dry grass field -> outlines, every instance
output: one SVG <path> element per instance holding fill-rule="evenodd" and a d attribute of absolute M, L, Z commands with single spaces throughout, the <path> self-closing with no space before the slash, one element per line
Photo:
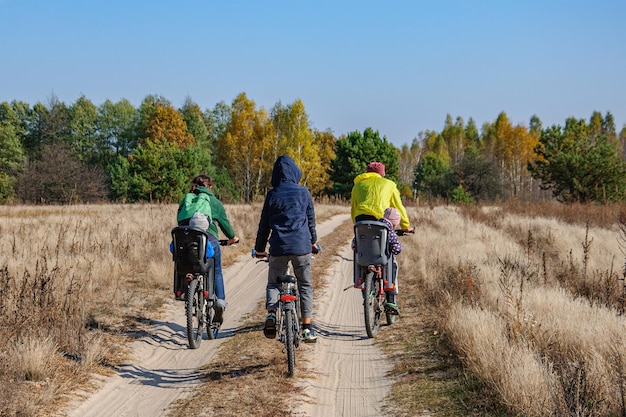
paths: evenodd
<path fill-rule="evenodd" d="M 385 409 L 392 416 L 416 416 L 415 410 L 427 410 L 434 415 L 563 415 L 598 416 L 625 415 L 626 320 L 624 316 L 625 286 L 626 206 L 603 206 L 515 205 L 492 207 L 408 207 L 417 235 L 402 239 L 404 249 L 400 257 L 400 320 L 375 339 L 394 366 L 391 376 L 394 384 Z M 105 205 L 49 207 L 0 206 L 0 416 L 44 416 L 62 404 L 76 387 L 89 387 L 92 373 L 107 373 L 127 358 L 126 344 L 156 319 L 163 301 L 171 296 L 172 264 L 168 248 L 176 205 Z M 224 252 L 223 264 L 227 265 L 252 248 L 261 205 L 227 205 L 226 209 L 243 244 Z M 211 364 L 210 369 L 226 369 L 236 360 L 255 366 L 254 338 L 241 334 L 223 343 L 222 364 Z M 349 226 L 338 231 L 323 248 L 331 252 L 345 244 Z M 316 207 L 318 222 L 348 208 L 321 204 Z M 233 401 L 230 415 L 252 413 L 255 406 Z M 224 377 L 217 382 L 206 379 L 219 394 L 233 388 Z M 256 389 L 260 404 L 273 403 L 273 394 Z M 297 386 L 286 383 L 285 391 L 297 395 Z M 262 312 L 250 317 L 251 326 L 261 321 Z M 188 406 L 181 402 L 176 409 L 183 412 Z"/>

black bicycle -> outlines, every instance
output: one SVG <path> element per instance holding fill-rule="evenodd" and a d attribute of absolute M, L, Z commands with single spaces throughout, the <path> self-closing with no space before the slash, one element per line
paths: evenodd
<path fill-rule="evenodd" d="M 222 322 L 215 321 L 215 308 L 217 301 L 217 297 L 215 293 L 215 257 L 206 258 L 206 247 L 209 237 L 206 231 L 188 226 L 179 226 L 172 229 L 174 270 L 174 294 L 176 299 L 185 301 L 186 322 L 188 343 L 191 349 L 197 349 L 200 345 L 205 328 L 209 339 L 216 339 Z M 220 240 L 219 245 L 224 246 L 228 244 L 228 240 Z"/>
<path fill-rule="evenodd" d="M 397 312 L 387 306 L 391 304 L 397 306 L 397 293 L 393 276 L 394 256 L 390 252 L 387 246 L 387 238 L 389 231 L 385 223 L 379 221 L 367 220 L 354 223 L 355 244 L 354 253 L 354 285 L 362 290 L 363 297 L 364 317 L 366 332 L 369 338 L 375 338 L 379 333 L 382 315 L 385 314 L 388 326 L 396 322 Z M 407 233 L 400 230 L 395 232 L 400 236 Z"/>
<path fill-rule="evenodd" d="M 299 347 L 302 337 L 300 330 L 300 300 L 297 282 L 297 278 L 289 273 L 291 268 L 289 268 L 287 274 L 278 276 L 276 280 L 280 285 L 279 292 L 279 304 L 276 312 L 277 334 L 276 340 L 284 344 L 283 352 L 286 352 L 287 358 L 288 376 L 292 378 L 295 374 L 296 358 L 295 350 Z M 321 252 L 321 245 L 318 245 L 318 249 L 314 250 L 314 254 Z M 269 258 L 262 258 L 257 262 L 269 262 Z M 253 248 L 252 253 L 252 257 L 257 257 Z"/>

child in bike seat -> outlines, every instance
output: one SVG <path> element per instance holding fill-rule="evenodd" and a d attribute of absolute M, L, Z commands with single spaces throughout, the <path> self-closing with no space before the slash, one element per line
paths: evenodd
<path fill-rule="evenodd" d="M 390 207 L 384 211 L 384 216 L 379 220 L 387 225 L 389 232 L 387 235 L 387 247 L 393 255 L 392 272 L 393 286 L 393 290 L 397 295 L 398 291 L 397 272 L 398 274 L 398 264 L 395 256 L 401 253 L 402 249 L 402 246 L 395 231 L 399 225 L 401 217 L 397 209 Z M 396 314 L 399 314 L 399 309 L 396 303 L 386 302 L 385 307 Z"/>

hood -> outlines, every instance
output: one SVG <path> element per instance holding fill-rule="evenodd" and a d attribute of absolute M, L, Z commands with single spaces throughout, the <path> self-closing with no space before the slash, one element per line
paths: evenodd
<path fill-rule="evenodd" d="M 377 177 L 382 178 L 378 173 L 372 172 L 367 172 L 357 175 L 354 179 L 354 184 L 356 184 L 366 179 L 372 178 L 373 177 Z"/>
<path fill-rule="evenodd" d="M 278 157 L 274 165 L 272 173 L 271 184 L 273 187 L 277 187 L 281 182 L 289 182 L 297 184 L 299 183 L 302 177 L 302 171 L 291 158 L 283 154 L 282 156 Z"/>

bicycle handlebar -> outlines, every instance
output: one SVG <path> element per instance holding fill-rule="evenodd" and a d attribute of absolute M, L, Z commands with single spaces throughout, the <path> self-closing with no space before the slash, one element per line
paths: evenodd
<path fill-rule="evenodd" d="M 409 234 L 413 234 L 415 233 L 415 229 L 414 229 L 410 231 L 402 230 L 395 230 L 396 234 L 399 236 L 404 236 Z"/>
<path fill-rule="evenodd" d="M 317 254 L 322 252 L 322 245 L 318 243 L 316 245 L 312 247 L 312 254 Z M 269 258 L 267 257 L 257 257 L 257 253 L 255 249 L 256 248 L 252 248 L 251 253 L 251 257 L 255 258 L 256 257 L 261 260 L 264 261 L 265 261 Z"/>

